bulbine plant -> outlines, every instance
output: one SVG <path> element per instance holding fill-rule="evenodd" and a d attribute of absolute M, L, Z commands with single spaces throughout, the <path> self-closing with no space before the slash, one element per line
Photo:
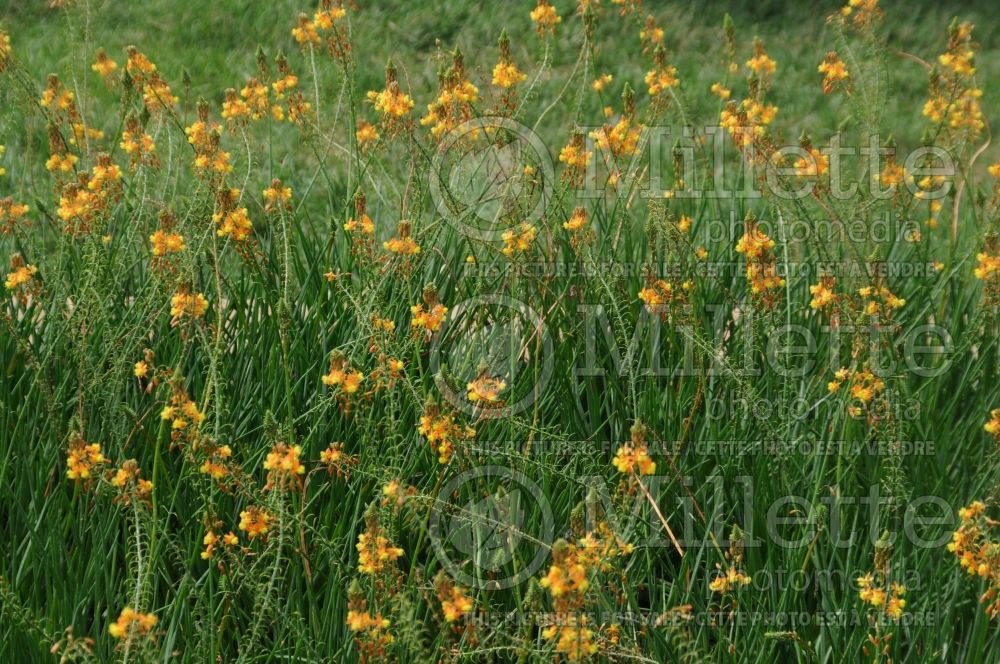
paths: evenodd
<path fill-rule="evenodd" d="M 0 653 L 8 661 L 161 662 L 359 661 L 364 662 L 995 661 L 1000 655 L 995 615 L 1000 611 L 998 304 L 1000 296 L 1000 155 L 992 144 L 974 27 L 957 19 L 940 36 L 939 54 L 902 53 L 878 0 L 852 0 L 828 16 L 813 61 L 783 62 L 726 14 L 712 50 L 690 70 L 659 7 L 638 0 L 505 2 L 509 25 L 490 25 L 495 47 L 449 33 L 414 61 L 393 50 L 392 40 L 363 38 L 377 4 L 324 0 L 287 20 L 283 41 L 228 54 L 246 74 L 208 92 L 213 72 L 161 69 L 157 43 L 99 43 L 103 6 L 88 0 L 53 0 L 51 20 L 73 45 L 74 59 L 54 73 L 21 46 L 17 19 L 0 23 L 0 249 L 7 262 L 0 306 L 0 515 Z M 903 67 L 927 80 L 920 104 L 895 100 L 894 78 Z M 823 123 L 787 112 L 781 99 L 822 98 Z M 783 89 L 785 71 L 809 83 Z"/>

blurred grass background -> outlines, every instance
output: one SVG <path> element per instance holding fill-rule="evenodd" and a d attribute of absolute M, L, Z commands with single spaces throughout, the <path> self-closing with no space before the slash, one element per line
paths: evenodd
<path fill-rule="evenodd" d="M 200 1 L 150 0 L 142 2 L 92 1 L 88 15 L 49 8 L 45 0 L 5 1 L 1 21 L 12 34 L 14 48 L 30 70 L 42 77 L 49 71 L 89 73 L 89 62 L 79 62 L 77 43 L 64 38 L 66 21 L 83 22 L 73 34 L 91 34 L 92 47 L 102 47 L 121 63 L 126 45 L 135 44 L 148 54 L 178 91 L 183 68 L 191 74 L 193 97 L 204 97 L 217 107 L 227 87 L 239 87 L 255 73 L 254 54 L 259 44 L 271 55 L 279 48 L 290 54 L 298 50 L 290 33 L 299 12 L 312 13 L 315 3 L 280 0 L 249 6 L 241 0 Z M 727 10 L 733 17 L 738 32 L 740 58 L 745 59 L 753 36 L 759 35 L 779 66 L 773 98 L 781 110 L 778 122 L 794 140 L 804 128 L 822 138 L 836 123 L 842 98 L 817 94 L 821 77 L 815 70 L 824 52 L 835 47 L 823 21 L 844 3 L 827 0 L 806 3 L 768 0 L 754 2 L 644 3 L 641 15 L 652 14 L 666 33 L 665 44 L 691 99 L 702 100 L 698 119 L 714 122 L 714 106 L 706 92 L 711 83 L 721 78 L 722 22 Z M 528 18 L 531 2 L 382 0 L 361 3 L 351 17 L 361 89 L 378 88 L 386 58 L 394 58 L 412 89 L 419 111 L 430 100 L 436 85 L 436 44 L 446 51 L 458 46 L 464 51 L 473 82 L 485 86 L 497 57 L 496 40 L 504 27 L 512 38 L 516 60 L 524 67 L 540 59 L 541 44 Z M 981 50 L 977 63 L 982 83 L 1000 78 L 1000 18 L 992 1 L 944 2 L 916 0 L 908 2 L 884 2 L 884 30 L 891 48 L 932 62 L 945 46 L 951 17 L 974 23 Z M 626 81 L 639 88 L 648 58 L 641 58 L 636 25 L 616 17 L 617 9 L 606 3 L 600 20 L 596 69 L 616 73 L 610 92 L 617 95 Z M 902 146 L 916 142 L 928 81 L 920 64 L 900 54 L 890 65 L 893 125 L 907 128 L 895 137 Z M 557 94 L 576 56 L 578 34 L 572 43 L 557 39 L 552 68 L 539 91 L 542 96 Z M 1000 89 L 984 84 L 983 107 L 994 126 L 1000 104 Z M 563 0 L 554 2 L 566 25 L 574 21 L 576 3 Z M 336 69 L 320 62 L 325 86 L 335 87 Z M 549 117 L 548 130 L 565 130 L 558 119 Z"/>

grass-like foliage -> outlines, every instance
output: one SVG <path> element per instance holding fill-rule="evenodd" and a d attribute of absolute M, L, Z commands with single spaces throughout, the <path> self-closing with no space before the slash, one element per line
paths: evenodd
<path fill-rule="evenodd" d="M 299 10 L 287 3 L 31 1 L 13 5 L 0 24 L 0 254 L 9 264 L 0 275 L 0 660 L 16 662 L 360 662 L 997 661 L 1000 570 L 996 450 L 1000 437 L 997 306 L 1000 302 L 1000 155 L 990 143 L 1000 59 L 961 16 L 948 26 L 937 8 L 883 9 L 873 0 L 821 8 L 770 2 L 725 14 L 630 0 L 405 3 L 326 0 Z"/>

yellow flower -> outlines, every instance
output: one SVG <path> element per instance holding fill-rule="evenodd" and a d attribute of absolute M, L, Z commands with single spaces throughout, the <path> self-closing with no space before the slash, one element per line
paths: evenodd
<path fill-rule="evenodd" d="M 559 155 L 559 161 L 565 163 L 569 166 L 582 168 L 586 166 L 590 160 L 591 154 L 589 151 L 585 151 L 582 146 L 577 146 L 573 144 L 569 144 L 562 148 Z"/>
<path fill-rule="evenodd" d="M 822 84 L 824 93 L 829 94 L 839 83 L 848 79 L 849 75 L 845 64 L 839 57 L 835 51 L 831 51 L 826 54 L 825 60 L 818 67 L 818 72 L 824 75 L 824 79 Z"/>
<path fill-rule="evenodd" d="M 725 87 L 719 82 L 716 82 L 711 85 L 710 91 L 721 99 L 724 100 L 728 100 L 731 95 L 731 90 Z"/>
<path fill-rule="evenodd" d="M 305 474 L 305 466 L 300 462 L 301 446 L 279 443 L 274 446 L 267 456 L 263 465 L 264 469 L 269 471 L 268 486 L 273 486 L 274 479 L 284 482 L 297 475 Z"/>
<path fill-rule="evenodd" d="M 543 36 L 547 33 L 554 35 L 555 31 L 555 26 L 563 20 L 558 14 L 553 6 L 546 0 L 538 0 L 536 7 L 530 13 L 530 18 L 536 25 L 536 30 L 538 34 Z"/>
<path fill-rule="evenodd" d="M 265 211 L 270 211 L 277 207 L 288 207 L 292 196 L 292 189 L 284 186 L 280 179 L 273 179 L 270 187 L 263 190 L 262 195 L 265 202 Z"/>
<path fill-rule="evenodd" d="M 881 184 L 886 187 L 894 187 L 903 182 L 906 174 L 902 166 L 890 160 L 878 177 Z"/>
<path fill-rule="evenodd" d="M 453 585 L 449 595 L 441 599 L 442 611 L 447 622 L 454 622 L 464 615 L 470 612 L 473 607 L 473 601 L 468 597 L 464 593 L 459 587 Z"/>
<path fill-rule="evenodd" d="M 252 506 L 240 513 L 240 518 L 239 528 L 247 533 L 248 538 L 252 540 L 259 536 L 267 533 L 270 529 L 271 515 L 265 510 L 258 507 Z"/>
<path fill-rule="evenodd" d="M 68 153 L 63 155 L 57 154 L 52 154 L 46 162 L 46 168 L 51 172 L 59 171 L 62 172 L 71 172 L 78 161 L 78 156 Z"/>
<path fill-rule="evenodd" d="M 586 208 L 582 207 L 576 207 L 567 221 L 563 223 L 563 228 L 571 232 L 575 232 L 585 227 L 588 218 Z"/>
<path fill-rule="evenodd" d="M 181 318 L 187 316 L 193 318 L 199 318 L 203 316 L 206 311 L 209 303 L 202 293 L 191 294 L 184 291 L 177 291 L 171 298 L 171 316 L 175 318 Z"/>
<path fill-rule="evenodd" d="M 76 481 L 89 479 L 96 467 L 106 462 L 99 443 L 88 444 L 81 438 L 76 438 L 70 445 L 68 452 L 66 477 Z"/>
<path fill-rule="evenodd" d="M 311 22 L 306 14 L 300 14 L 298 18 L 298 26 L 292 29 L 291 33 L 298 44 L 303 47 L 317 45 L 321 42 L 315 25 Z"/>
<path fill-rule="evenodd" d="M 555 642 L 555 650 L 563 655 L 567 661 L 574 662 L 587 660 L 598 652 L 600 647 L 596 640 L 594 631 L 587 627 L 588 619 L 586 615 L 578 616 L 570 614 L 565 620 L 546 628 L 542 632 L 543 638 Z"/>
<path fill-rule="evenodd" d="M 423 303 L 411 306 L 411 327 L 422 329 L 432 332 L 437 331 L 440 327 L 448 310 L 444 305 L 437 303 L 425 310 Z"/>
<path fill-rule="evenodd" d="M 685 298 L 683 291 L 675 287 L 672 283 L 659 279 L 649 283 L 649 285 L 638 292 L 638 297 L 644 304 L 647 310 L 651 313 L 660 313 L 663 306 L 677 302 L 683 302 Z"/>
<path fill-rule="evenodd" d="M 488 404 L 496 403 L 499 399 L 499 393 L 503 391 L 506 387 L 506 382 L 498 378 L 482 377 L 467 384 L 467 396 L 468 400 L 474 403 L 481 402 Z"/>
<path fill-rule="evenodd" d="M 389 564 L 393 563 L 404 554 L 403 549 L 393 546 L 390 541 L 379 532 L 370 527 L 367 531 L 359 535 L 356 546 L 359 556 L 358 569 L 361 573 L 373 575 L 381 571 Z"/>
<path fill-rule="evenodd" d="M 1000 443 L 1000 408 L 994 409 L 990 412 L 990 420 L 984 424 L 984 431 L 994 436 Z"/>
<path fill-rule="evenodd" d="M 603 91 L 608 84 L 612 82 L 613 76 L 608 73 L 604 73 L 592 82 L 592 87 L 595 91 L 599 92 Z"/>
<path fill-rule="evenodd" d="M 977 253 L 977 266 L 974 270 L 974 274 L 977 279 L 986 280 L 992 277 L 1000 271 L 1000 255 L 996 256 L 991 256 L 985 252 Z"/>
<path fill-rule="evenodd" d="M 253 231 L 253 225 L 248 215 L 247 207 L 236 208 L 223 212 L 218 212 L 213 215 L 213 219 L 217 225 L 217 235 L 220 237 L 231 237 L 234 241 L 239 242 L 245 241 Z"/>
<path fill-rule="evenodd" d="M 398 119 L 403 117 L 410 113 L 414 106 L 414 101 L 411 96 L 400 91 L 397 83 L 394 82 L 381 91 L 368 91 L 367 96 L 368 101 L 372 103 L 377 111 L 388 117 Z"/>
<path fill-rule="evenodd" d="M 152 255 L 157 257 L 172 253 L 176 253 L 184 251 L 186 247 L 183 236 L 178 233 L 166 232 L 162 230 L 156 230 L 149 238 L 152 248 Z"/>
<path fill-rule="evenodd" d="M 651 459 L 645 446 L 634 447 L 630 444 L 626 444 L 618 449 L 612 463 L 619 472 L 627 474 L 635 472 L 641 475 L 651 475 L 655 473 L 656 469 L 656 463 Z"/>
<path fill-rule="evenodd" d="M 327 449 L 321 451 L 320 457 L 322 462 L 329 464 L 338 461 L 342 456 L 342 451 L 340 447 L 332 443 Z"/>
<path fill-rule="evenodd" d="M 492 73 L 492 84 L 502 88 L 508 89 L 522 82 L 526 79 L 526 75 L 522 72 L 511 62 L 505 62 L 501 61 L 496 64 Z"/>
<path fill-rule="evenodd" d="M 724 573 L 716 576 L 709 585 L 709 589 L 716 593 L 723 594 L 741 586 L 748 586 L 751 582 L 751 578 L 740 571 L 733 565 Z"/>
<path fill-rule="evenodd" d="M 6 69 L 11 56 L 11 41 L 9 35 L 0 29 L 0 73 L 3 73 Z"/>
<path fill-rule="evenodd" d="M 598 130 L 592 131 L 589 135 L 600 149 L 605 152 L 617 157 L 635 154 L 638 149 L 639 141 L 642 135 L 643 125 L 633 125 L 630 119 L 623 115 L 614 126 L 606 125 Z"/>
<path fill-rule="evenodd" d="M 373 235 L 375 229 L 374 224 L 370 217 L 366 214 L 362 214 L 360 219 L 351 218 L 343 227 L 345 231 L 354 232 L 360 229 L 361 232 L 367 235 Z"/>
<path fill-rule="evenodd" d="M 421 252 L 421 248 L 411 237 L 395 237 L 383 242 L 383 248 L 391 253 L 402 255 L 416 255 Z"/>
<path fill-rule="evenodd" d="M 92 71 L 97 72 L 102 78 L 109 79 L 118 68 L 118 64 L 113 59 L 109 58 L 104 50 L 99 48 L 96 53 L 96 60 L 91 66 Z"/>
<path fill-rule="evenodd" d="M 157 617 L 152 614 L 146 614 L 138 612 L 129 607 L 125 607 L 120 614 L 117 620 L 109 626 L 108 630 L 110 635 L 117 639 L 125 639 L 130 638 L 133 634 L 142 635 L 146 635 L 154 628 L 158 621 Z"/>
<path fill-rule="evenodd" d="M 776 62 L 770 58 L 764 49 L 763 44 L 759 39 L 754 39 L 754 55 L 746 63 L 747 67 L 759 75 L 766 76 L 773 74 L 776 70 Z"/>
<path fill-rule="evenodd" d="M 520 225 L 518 230 L 508 230 L 501 234 L 501 238 L 505 244 L 502 253 L 507 256 L 512 256 L 516 253 L 524 253 L 528 251 L 537 236 L 537 228 L 533 225 L 524 222 Z"/>
<path fill-rule="evenodd" d="M 645 79 L 650 96 L 656 96 L 667 90 L 676 86 L 679 82 L 677 75 L 677 69 L 673 66 L 664 66 L 647 72 Z"/>
<path fill-rule="evenodd" d="M 361 120 L 358 124 L 355 134 L 359 147 L 363 148 L 378 141 L 379 135 L 374 125 L 366 121 Z"/>
<path fill-rule="evenodd" d="M 825 174 L 829 169 L 829 160 L 828 156 L 823 154 L 816 148 L 808 148 L 808 156 L 801 157 L 794 163 L 795 173 L 798 177 L 819 176 Z"/>
<path fill-rule="evenodd" d="M 34 276 L 38 272 L 38 268 L 33 265 L 28 264 L 21 265 L 8 274 L 5 281 L 5 287 L 10 290 L 14 290 L 22 286 L 29 284 Z"/>
<path fill-rule="evenodd" d="M 833 289 L 835 282 L 834 277 L 823 277 L 818 284 L 810 286 L 810 294 L 813 296 L 810 302 L 810 307 L 816 310 L 821 310 L 830 306 L 835 300 Z"/>

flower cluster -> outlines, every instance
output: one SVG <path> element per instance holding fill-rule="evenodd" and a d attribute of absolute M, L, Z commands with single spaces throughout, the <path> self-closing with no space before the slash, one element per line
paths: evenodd
<path fill-rule="evenodd" d="M 234 533 L 230 531 L 220 538 L 213 530 L 208 529 L 203 539 L 203 544 L 205 548 L 199 556 L 204 560 L 208 560 L 214 557 L 216 548 L 220 540 L 226 548 L 236 546 L 239 542 L 238 536 Z"/>
<path fill-rule="evenodd" d="M 91 66 L 91 70 L 100 75 L 107 85 L 113 84 L 113 77 L 118 68 L 118 63 L 107 55 L 103 48 L 98 48 L 95 54 L 95 61 Z"/>
<path fill-rule="evenodd" d="M 472 611 L 474 604 L 472 599 L 442 571 L 435 578 L 435 589 L 446 622 L 451 624 Z"/>
<path fill-rule="evenodd" d="M 156 152 L 156 146 L 152 136 L 145 132 L 139 120 L 133 116 L 129 116 L 126 122 L 126 127 L 123 131 L 119 146 L 130 158 L 130 166 L 133 171 L 141 165 L 148 165 L 156 168 L 159 164 Z"/>
<path fill-rule="evenodd" d="M 395 68 L 391 62 L 386 66 L 385 75 L 385 87 L 380 91 L 368 91 L 367 100 L 372 103 L 375 109 L 382 117 L 386 129 L 391 133 L 398 129 L 400 120 L 409 114 L 414 106 L 414 98 L 400 90 Z"/>
<path fill-rule="evenodd" d="M 251 540 L 266 534 L 271 528 L 272 515 L 266 510 L 260 507 L 252 506 L 240 512 L 240 517 L 239 528 L 247 533 L 247 537 Z"/>
<path fill-rule="evenodd" d="M 130 504 L 133 495 L 142 500 L 148 501 L 151 497 L 154 486 L 152 481 L 140 478 L 140 469 L 136 461 L 129 459 L 112 475 L 110 482 L 111 486 L 120 491 L 120 499 L 125 504 Z"/>
<path fill-rule="evenodd" d="M 810 286 L 809 291 L 812 296 L 809 306 L 813 309 L 819 311 L 830 309 L 836 305 L 837 299 L 835 292 L 836 278 L 830 275 L 821 277 L 818 283 Z"/>
<path fill-rule="evenodd" d="M 110 635 L 116 639 L 125 640 L 130 639 L 138 635 L 148 635 L 156 625 L 158 621 L 157 616 L 150 614 L 146 614 L 136 611 L 129 607 L 124 607 L 116 621 L 109 626 L 108 630 Z"/>
<path fill-rule="evenodd" d="M 169 254 L 183 252 L 186 248 L 184 237 L 179 233 L 166 231 L 162 229 L 158 229 L 148 238 L 152 248 L 151 252 L 154 257 L 162 257 Z"/>
<path fill-rule="evenodd" d="M 401 220 L 398 225 L 397 230 L 397 235 L 384 242 L 383 247 L 388 253 L 405 256 L 416 256 L 421 252 L 421 248 L 412 237 L 411 232 L 411 225 L 409 221 Z"/>
<path fill-rule="evenodd" d="M 508 229 L 502 233 L 501 238 L 504 243 L 503 254 L 508 257 L 525 253 L 529 251 L 537 236 L 537 228 L 533 225 L 525 222 L 520 224 L 517 229 Z"/>
<path fill-rule="evenodd" d="M 170 314 L 176 322 L 186 317 L 194 319 L 201 318 L 207 310 L 208 305 L 208 301 L 202 293 L 192 293 L 187 290 L 182 288 L 174 293 L 171 297 L 170 304 L 171 305 Z"/>
<path fill-rule="evenodd" d="M 556 651 L 564 656 L 568 662 L 575 662 L 587 659 L 599 652 L 600 647 L 595 638 L 595 632 L 590 626 L 590 618 L 586 615 L 570 614 L 564 618 L 560 617 L 551 625 L 542 630 L 542 637 L 550 641 L 554 641 Z"/>
<path fill-rule="evenodd" d="M 232 448 L 228 445 L 222 445 L 220 446 L 213 446 L 211 450 L 207 453 L 205 459 L 199 468 L 199 472 L 208 475 L 215 481 L 220 481 L 232 473 L 229 460 L 232 456 Z"/>
<path fill-rule="evenodd" d="M 619 472 L 627 474 L 635 473 L 639 475 L 650 475 L 655 474 L 656 464 L 649 455 L 648 446 L 646 439 L 649 432 L 645 425 L 637 421 L 631 428 L 631 437 L 630 442 L 620 447 L 617 451 L 612 463 Z"/>
<path fill-rule="evenodd" d="M 608 630 L 609 638 L 604 640 L 591 625 L 589 617 L 585 611 L 589 603 L 588 592 L 593 589 L 599 572 L 611 572 L 616 568 L 615 561 L 632 552 L 633 547 L 612 533 L 606 521 L 601 521 L 595 529 L 585 534 L 575 543 L 560 539 L 552 545 L 552 564 L 538 583 L 549 592 L 557 616 L 542 632 L 542 637 L 553 644 L 556 651 L 568 661 L 579 661 L 587 659 L 596 654 L 604 647 L 617 640 L 617 633 L 613 626 Z"/>
<path fill-rule="evenodd" d="M 179 382 L 175 381 L 172 386 L 169 404 L 162 409 L 160 415 L 161 419 L 170 422 L 173 437 L 175 441 L 185 432 L 194 439 L 199 425 L 205 420 L 205 415 L 188 395 Z"/>
<path fill-rule="evenodd" d="M 24 204 L 15 203 L 12 197 L 0 198 L 0 233 L 7 234 L 12 233 L 16 227 L 29 210 L 28 206 Z"/>
<path fill-rule="evenodd" d="M 180 101 L 172 92 L 169 86 L 159 73 L 156 66 L 142 53 L 134 46 L 128 46 L 127 51 L 127 58 L 126 69 L 136 90 L 141 92 L 144 103 L 151 114 L 159 113 L 173 108 Z"/>
<path fill-rule="evenodd" d="M 635 123 L 628 113 L 624 113 L 614 125 L 606 124 L 601 128 L 593 131 L 588 135 L 595 141 L 596 146 L 611 159 L 616 159 L 635 154 L 638 150 L 640 140 L 642 136 L 643 126 Z"/>
<path fill-rule="evenodd" d="M 862 309 L 868 316 L 876 316 L 884 320 L 891 318 L 892 312 L 904 306 L 906 301 L 892 293 L 887 287 L 878 285 L 862 287 L 858 290 L 858 294 L 862 299 Z"/>
<path fill-rule="evenodd" d="M 291 203 L 292 191 L 290 187 L 284 186 L 280 179 L 276 178 L 272 180 L 271 185 L 262 191 L 265 212 L 273 212 L 279 209 L 291 209 Z"/>
<path fill-rule="evenodd" d="M 320 6 L 314 14 L 311 20 L 304 14 L 299 14 L 298 25 L 290 31 L 296 42 L 304 49 L 308 50 L 320 45 L 325 37 L 328 53 L 342 60 L 346 59 L 350 52 L 350 44 L 343 32 L 338 25 L 346 16 L 346 11 L 343 6 L 342 0 L 321 0 Z"/>
<path fill-rule="evenodd" d="M 26 263 L 20 254 L 13 254 L 10 260 L 10 271 L 6 276 L 4 283 L 5 288 L 14 292 L 15 296 L 22 305 L 26 305 L 31 297 L 37 295 L 39 291 L 39 285 L 34 281 L 38 271 L 37 266 Z"/>
<path fill-rule="evenodd" d="M 822 83 L 823 93 L 829 94 L 842 85 L 849 85 L 849 73 L 845 64 L 840 58 L 836 51 L 830 51 L 826 55 L 823 61 L 818 66 L 818 71 L 825 76 Z"/>
<path fill-rule="evenodd" d="M 875 574 L 870 572 L 856 579 L 856 583 L 859 589 L 858 596 L 861 601 L 877 610 L 884 611 L 885 616 L 893 620 L 899 620 L 902 616 L 907 602 L 903 598 L 907 589 L 901 584 L 893 582 L 886 588 L 884 574 Z"/>
<path fill-rule="evenodd" d="M 996 441 L 1000 444 L 1000 408 L 991 410 L 990 414 L 990 418 L 983 426 L 984 431 L 992 435 Z"/>
<path fill-rule="evenodd" d="M 320 456 L 320 461 L 326 466 L 329 473 L 332 474 L 336 473 L 337 477 L 346 478 L 349 474 L 350 468 L 358 463 L 358 457 L 345 453 L 343 443 L 336 442 L 330 444 L 327 448 L 321 451 Z"/>
<path fill-rule="evenodd" d="M 868 368 L 853 370 L 842 368 L 835 372 L 835 380 L 828 383 L 828 392 L 834 393 L 838 392 L 845 381 L 849 384 L 849 394 L 852 404 L 848 409 L 848 414 L 854 417 L 859 417 L 866 411 L 870 416 L 876 411 L 875 405 L 885 390 L 885 382 Z"/>
<path fill-rule="evenodd" d="M 666 315 L 669 306 L 686 302 L 687 298 L 687 289 L 692 285 L 686 281 L 679 287 L 663 279 L 655 279 L 649 277 L 646 286 L 639 291 L 637 296 L 643 303 L 647 311 L 661 316 Z"/>
<path fill-rule="evenodd" d="M 731 565 L 724 573 L 720 571 L 710 583 L 709 588 L 713 593 L 724 594 L 729 593 L 739 588 L 749 585 L 752 581 L 751 577 L 743 573 L 735 566 Z"/>
<path fill-rule="evenodd" d="M 440 329 L 448 312 L 448 308 L 439 302 L 436 290 L 431 285 L 423 290 L 423 303 L 419 303 L 410 307 L 411 317 L 411 328 L 416 332 L 427 338 L 432 334 Z"/>
<path fill-rule="evenodd" d="M 777 260 L 773 252 L 775 242 L 759 229 L 752 218 L 748 216 L 745 233 L 738 242 L 736 246 L 736 252 L 742 254 L 746 257 L 746 276 L 752 293 L 755 299 L 762 302 L 766 308 L 774 305 L 781 288 L 785 287 L 785 279 L 778 275 Z"/>
<path fill-rule="evenodd" d="M 516 66 L 511 57 L 509 40 L 504 32 L 499 40 L 500 56 L 498 62 L 493 68 L 491 81 L 493 85 L 508 90 L 527 79 L 526 75 Z"/>
<path fill-rule="evenodd" d="M 361 663 L 383 661 L 388 647 L 396 640 L 393 634 L 389 631 L 392 624 L 388 618 L 383 617 L 382 613 L 369 611 L 368 602 L 362 595 L 360 586 L 356 579 L 351 585 L 348 592 L 348 610 L 345 624 L 354 635 L 354 642 L 359 651 Z"/>
<path fill-rule="evenodd" d="M 988 582 L 988 589 L 980 598 L 980 603 L 985 604 L 987 613 L 992 619 L 1000 613 L 1000 542 L 993 532 L 997 522 L 986 516 L 986 505 L 981 501 L 975 501 L 966 507 L 960 509 L 958 513 L 960 521 L 959 527 L 953 533 L 948 549 L 958 558 L 960 566 L 971 576 L 978 577 Z"/>
<path fill-rule="evenodd" d="M 81 438 L 77 437 L 70 444 L 67 456 L 67 464 L 66 477 L 77 482 L 88 480 L 93 477 L 95 470 L 107 461 L 103 454 L 100 443 L 87 443 Z"/>
<path fill-rule="evenodd" d="M 575 185 L 582 181 L 583 176 L 592 156 L 591 152 L 585 149 L 585 135 L 580 132 L 574 132 L 568 144 L 561 148 L 558 159 L 562 163 L 568 167 L 563 171 L 562 180 Z"/>
<path fill-rule="evenodd" d="M 975 48 L 971 40 L 972 24 L 963 23 L 951 27 L 947 51 L 937 58 L 941 70 L 932 72 L 928 99 L 923 108 L 923 115 L 936 124 L 943 124 L 949 131 L 975 139 L 986 125 L 980 105 L 982 90 L 974 85 L 973 79 L 975 72 Z"/>
<path fill-rule="evenodd" d="M 538 0 L 536 7 L 530 13 L 531 20 L 535 23 L 538 34 L 542 36 L 555 34 L 555 26 L 563 20 L 558 14 L 554 6 L 551 5 L 548 0 Z"/>
<path fill-rule="evenodd" d="M 430 403 L 426 407 L 417 427 L 418 431 L 429 443 L 433 452 L 438 455 L 438 462 L 445 465 L 451 458 L 457 443 L 474 438 L 476 433 L 474 428 L 459 425 L 452 414 L 444 411 L 436 404 Z"/>
<path fill-rule="evenodd" d="M 656 98 L 673 88 L 679 84 L 679 79 L 677 75 L 677 67 L 666 64 L 666 59 L 665 52 L 662 46 L 657 46 L 654 56 L 655 67 L 646 73 L 645 80 L 648 90 L 650 96 Z"/>
<path fill-rule="evenodd" d="M 328 373 L 322 377 L 322 383 L 329 387 L 338 387 L 341 395 L 351 395 L 357 392 L 365 377 L 363 373 L 351 367 L 342 353 L 335 351 L 331 356 Z"/>
<path fill-rule="evenodd" d="M 4 73 L 8 67 L 12 52 L 10 36 L 2 30 L 0 30 L 0 74 Z"/>
<path fill-rule="evenodd" d="M 464 64 L 464 59 L 460 51 L 456 50 L 453 55 L 452 66 L 442 75 L 438 97 L 427 106 L 427 114 L 419 120 L 422 126 L 431 126 L 431 134 L 439 140 L 450 130 L 473 117 L 472 105 L 478 100 L 479 89 L 467 79 Z"/>
<path fill-rule="evenodd" d="M 394 546 L 382 533 L 377 523 L 373 518 L 369 518 L 367 530 L 359 534 L 356 549 L 358 553 L 358 571 L 364 574 L 371 575 L 377 575 L 404 555 L 403 548 Z"/>
<path fill-rule="evenodd" d="M 292 482 L 292 480 L 305 473 L 305 466 L 300 462 L 301 446 L 280 443 L 275 445 L 266 457 L 263 468 L 268 471 L 268 479 L 265 488 L 272 488 L 277 484 L 283 486 Z"/>
<path fill-rule="evenodd" d="M 475 380 L 467 383 L 467 399 L 472 403 L 484 406 L 492 406 L 501 405 L 500 393 L 506 389 L 507 385 L 504 380 L 486 375 L 482 375 Z"/>

